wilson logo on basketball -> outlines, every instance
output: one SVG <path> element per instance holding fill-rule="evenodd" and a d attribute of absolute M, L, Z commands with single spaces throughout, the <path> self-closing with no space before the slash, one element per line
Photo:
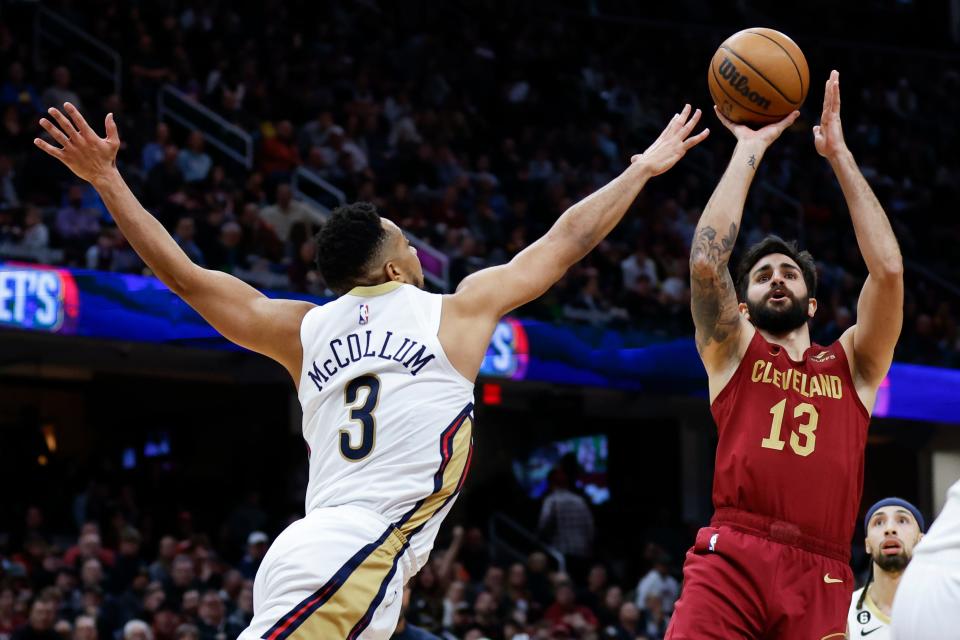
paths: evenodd
<path fill-rule="evenodd" d="M 745 97 L 751 102 L 764 109 L 768 109 L 771 101 L 750 88 L 747 77 L 741 74 L 734 63 L 730 59 L 725 57 L 719 67 L 718 71 L 721 77 L 727 81 L 730 87 Z"/>

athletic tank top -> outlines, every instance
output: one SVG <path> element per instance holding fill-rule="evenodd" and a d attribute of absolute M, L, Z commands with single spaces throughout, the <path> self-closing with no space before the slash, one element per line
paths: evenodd
<path fill-rule="evenodd" d="M 867 594 L 862 605 L 858 610 L 857 605 L 863 592 L 864 588 L 860 588 L 853 593 L 847 619 L 850 640 L 858 640 L 869 637 L 869 640 L 891 640 L 890 618 L 880 611 Z"/>
<path fill-rule="evenodd" d="M 766 340 L 757 330 L 736 372 L 711 405 L 719 433 L 714 480 L 713 499 L 715 508 L 734 508 L 793 524 L 805 534 L 848 548 L 853 534 L 861 498 L 865 446 L 870 415 L 857 394 L 844 349 L 838 340 L 828 347 L 812 344 L 798 361 L 792 361 L 783 348 Z"/>
<path fill-rule="evenodd" d="M 336 300 L 307 312 L 301 327 L 303 364 L 298 393 L 303 412 L 302 428 L 309 454 L 309 476 L 305 510 L 348 504 L 375 511 L 399 529 L 416 555 L 418 569 L 427 558 L 441 521 L 458 494 L 468 470 L 472 451 L 473 383 L 465 379 L 449 362 L 438 339 L 443 297 L 408 285 L 391 282 L 371 287 L 358 287 Z"/>

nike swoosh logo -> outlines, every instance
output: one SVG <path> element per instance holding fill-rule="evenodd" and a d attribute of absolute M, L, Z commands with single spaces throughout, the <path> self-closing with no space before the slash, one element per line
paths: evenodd
<path fill-rule="evenodd" d="M 829 573 L 828 573 L 824 575 L 823 579 L 824 583 L 829 584 L 838 583 L 842 583 L 843 581 L 842 579 L 832 578 L 830 577 Z"/>
<path fill-rule="evenodd" d="M 868 631 L 863 629 L 861 629 L 860 635 L 862 636 L 866 636 L 882 628 L 883 627 L 877 627 L 872 629 Z"/>

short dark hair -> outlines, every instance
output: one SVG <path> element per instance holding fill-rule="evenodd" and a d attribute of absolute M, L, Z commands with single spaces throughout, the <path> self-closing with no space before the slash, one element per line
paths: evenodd
<path fill-rule="evenodd" d="M 780 253 L 788 256 L 798 265 L 802 273 L 807 289 L 807 298 L 815 298 L 817 288 L 817 275 L 815 262 L 812 256 L 808 251 L 799 249 L 796 241 L 787 241 L 775 235 L 768 235 L 760 241 L 749 247 L 738 263 L 735 282 L 738 296 L 741 301 L 745 301 L 749 284 L 749 277 L 751 269 L 764 257 L 771 254 Z"/>
<path fill-rule="evenodd" d="M 345 293 L 358 284 L 386 239 L 386 233 L 381 224 L 381 219 L 375 206 L 367 201 L 338 206 L 316 236 L 317 250 L 316 262 L 320 272 L 330 289 L 339 294 Z"/>

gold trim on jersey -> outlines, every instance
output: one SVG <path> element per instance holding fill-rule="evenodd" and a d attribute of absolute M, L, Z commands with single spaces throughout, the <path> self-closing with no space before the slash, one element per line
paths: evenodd
<path fill-rule="evenodd" d="M 887 615 L 882 612 L 872 599 L 868 590 L 864 599 L 864 603 L 871 613 L 886 625 L 891 625 L 891 620 Z"/>
<path fill-rule="evenodd" d="M 454 435 L 452 454 L 443 472 L 441 488 L 426 498 L 407 520 L 399 525 L 401 531 L 405 536 L 409 537 L 417 531 L 447 503 L 449 498 L 455 493 L 465 473 L 470 455 L 472 435 L 472 420 L 468 415 Z"/>
<path fill-rule="evenodd" d="M 370 286 L 357 286 L 350 290 L 347 295 L 362 297 L 373 297 L 385 294 L 393 291 L 403 285 L 404 283 L 397 281 L 389 281 L 381 284 Z"/>
<path fill-rule="evenodd" d="M 437 472 L 434 491 L 415 506 L 409 515 L 393 526 L 380 544 L 363 559 L 355 569 L 350 570 L 343 582 L 338 585 L 336 577 L 312 597 L 315 603 L 303 602 L 291 613 L 292 619 L 285 623 L 283 619 L 262 637 L 273 640 L 284 638 L 311 640 L 321 638 L 349 638 L 357 629 L 360 634 L 370 621 L 364 617 L 373 614 L 375 601 L 385 595 L 386 583 L 396 569 L 397 557 L 406 550 L 409 538 L 419 532 L 427 522 L 447 505 L 460 488 L 470 465 L 472 446 L 472 432 L 471 403 L 444 432 L 441 442 L 441 469 Z M 296 623 L 301 611 L 309 615 L 300 623 Z M 324 593 L 324 588 L 335 589 L 328 599 Z M 445 443 L 446 437 L 451 437 L 453 442 Z M 346 573 L 346 567 L 340 571 Z"/>
<path fill-rule="evenodd" d="M 384 581 L 393 569 L 396 556 L 404 550 L 406 541 L 400 532 L 394 529 L 381 545 L 374 550 L 353 572 L 328 601 L 308 618 L 288 637 L 292 639 L 347 638 L 356 625 L 367 612 L 371 602 L 376 598 Z"/>

